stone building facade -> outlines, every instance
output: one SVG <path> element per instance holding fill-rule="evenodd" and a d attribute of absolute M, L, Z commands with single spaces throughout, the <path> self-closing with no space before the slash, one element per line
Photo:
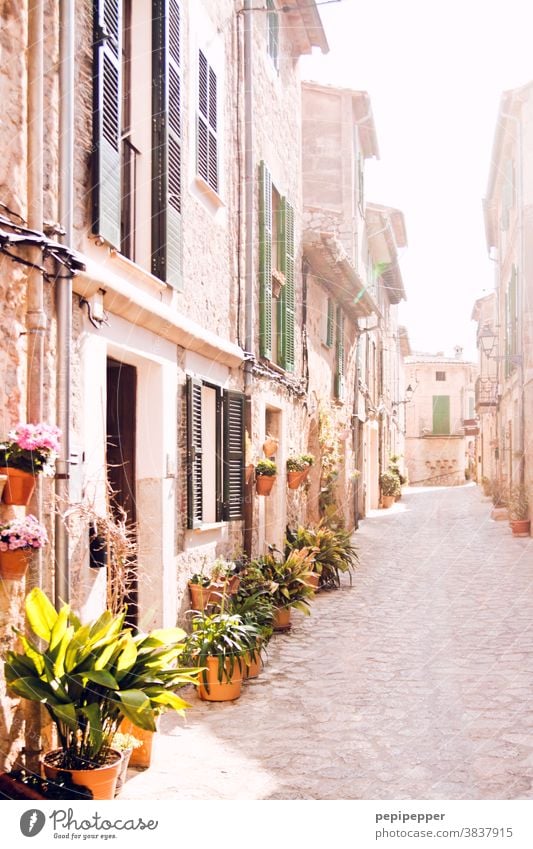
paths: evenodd
<path fill-rule="evenodd" d="M 405 381 L 414 390 L 411 401 L 406 406 L 406 442 L 405 457 L 410 485 L 432 486 L 455 486 L 476 475 L 478 449 L 477 444 L 477 427 L 469 424 L 475 420 L 475 386 L 478 373 L 476 365 L 462 359 L 462 348 L 457 348 L 455 357 L 415 353 L 405 358 Z"/>

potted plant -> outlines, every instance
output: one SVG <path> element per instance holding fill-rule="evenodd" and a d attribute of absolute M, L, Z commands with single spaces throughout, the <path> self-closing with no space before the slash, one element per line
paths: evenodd
<path fill-rule="evenodd" d="M 113 737 L 111 746 L 115 750 L 121 752 L 122 758 L 114 795 L 118 795 L 126 779 L 127 771 L 132 753 L 143 745 L 141 740 L 136 737 L 131 733 L 124 733 L 118 730 Z"/>
<path fill-rule="evenodd" d="M 313 553 L 313 574 L 317 573 L 319 586 L 326 589 L 336 589 L 340 587 L 340 573 L 348 573 L 351 584 L 354 567 L 358 565 L 359 559 L 357 551 L 351 540 L 351 533 L 343 528 L 331 528 L 322 520 L 315 528 L 307 528 L 300 526 L 295 529 L 286 528 L 285 552 L 306 549 Z"/>
<path fill-rule="evenodd" d="M 193 574 L 189 581 L 189 589 L 191 597 L 192 609 L 200 611 L 205 610 L 208 606 L 219 605 L 223 597 L 232 595 L 238 590 L 240 579 L 239 574 L 241 566 L 237 563 L 219 558 L 214 562 L 209 577 L 202 572 Z"/>
<path fill-rule="evenodd" d="M 401 493 L 401 488 L 399 478 L 394 474 L 390 472 L 385 472 L 381 474 L 379 479 L 382 496 L 381 502 L 383 508 L 389 508 L 394 502 L 396 496 Z"/>
<path fill-rule="evenodd" d="M 8 476 L 2 495 L 4 503 L 26 506 L 30 501 L 35 485 L 35 476 L 41 473 L 51 477 L 54 473 L 54 465 L 59 447 L 60 431 L 57 427 L 43 423 L 37 424 L 20 424 L 8 434 L 8 439 L 0 444 L 0 473 Z"/>
<path fill-rule="evenodd" d="M 192 630 L 187 640 L 187 654 L 192 664 L 200 669 L 198 693 L 201 699 L 212 701 L 225 701 L 237 699 L 241 694 L 243 674 L 245 664 L 244 655 L 255 650 L 257 638 L 261 635 L 259 629 L 256 625 L 244 622 L 241 616 L 231 613 L 220 612 L 213 614 L 197 614 L 192 621 Z"/>
<path fill-rule="evenodd" d="M 126 612 L 117 615 L 106 609 L 96 620 L 83 625 L 67 604 L 62 606 L 58 613 L 41 589 L 35 588 L 26 596 L 25 607 L 28 623 L 35 637 L 42 642 L 42 648 L 15 628 L 22 650 L 7 652 L 5 667 L 6 684 L 11 693 L 31 701 L 41 702 L 48 712 L 57 732 L 59 748 L 43 755 L 43 769 L 47 778 L 55 781 L 59 775 L 69 774 L 72 783 L 89 789 L 94 799 L 113 799 L 122 757 L 121 753 L 113 749 L 112 742 L 121 720 L 126 717 L 137 727 L 154 732 L 156 716 L 164 709 L 170 708 L 182 713 L 189 705 L 174 692 L 176 687 L 197 683 L 198 670 L 179 666 L 186 633 L 178 628 L 162 629 L 134 636 L 124 624 Z"/>
<path fill-rule="evenodd" d="M 26 573 L 32 553 L 48 543 L 46 529 L 38 521 L 35 516 L 31 514 L 21 519 L 12 519 L 0 524 L 0 573 L 4 579 L 13 580 L 20 580 Z"/>
<path fill-rule="evenodd" d="M 260 571 L 251 566 L 249 572 L 243 576 L 239 590 L 229 601 L 229 612 L 239 615 L 244 623 L 254 625 L 259 632 L 254 649 L 244 653 L 244 679 L 258 677 L 262 667 L 262 652 L 272 635 L 273 630 L 274 608 L 273 600 Z"/>
<path fill-rule="evenodd" d="M 259 565 L 266 582 L 274 604 L 274 617 L 273 626 L 275 631 L 289 630 L 291 626 L 291 611 L 293 607 L 309 615 L 309 600 L 315 593 L 308 580 L 313 568 L 314 557 L 310 550 L 305 548 L 290 551 L 286 557 L 279 559 L 272 554 L 263 556 L 256 561 Z"/>
<path fill-rule="evenodd" d="M 511 489 L 508 502 L 509 519 L 512 532 L 514 536 L 530 536 L 529 504 L 526 489 L 522 486 L 516 486 Z"/>
<path fill-rule="evenodd" d="M 277 467 L 274 461 L 267 459 L 262 459 L 257 462 L 255 467 L 256 481 L 256 490 L 259 495 L 269 495 L 274 484 L 277 473 Z"/>
<path fill-rule="evenodd" d="M 305 480 L 314 461 L 313 455 L 307 454 L 301 454 L 299 455 L 293 455 L 288 458 L 286 462 L 288 485 L 290 489 L 297 489 Z"/>

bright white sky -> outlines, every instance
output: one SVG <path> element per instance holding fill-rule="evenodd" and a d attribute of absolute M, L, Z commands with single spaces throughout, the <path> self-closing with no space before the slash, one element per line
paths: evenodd
<path fill-rule="evenodd" d="M 409 246 L 401 252 L 400 262 L 408 300 L 401 310 L 401 321 L 407 326 L 413 350 L 452 353 L 454 344 L 461 344 L 468 356 L 475 356 L 474 325 L 470 320 L 474 300 L 492 289 L 495 274 L 486 250 L 482 205 L 488 179 L 491 152 L 501 92 L 533 80 L 533 0 L 343 0 L 319 8 L 331 53 L 303 58 L 301 77 L 370 92 L 381 159 L 366 161 L 366 199 L 398 208 L 404 212 Z"/>

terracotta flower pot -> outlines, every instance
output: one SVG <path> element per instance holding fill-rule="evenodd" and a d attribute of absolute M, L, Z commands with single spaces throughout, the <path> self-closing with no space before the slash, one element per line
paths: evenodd
<path fill-rule="evenodd" d="M 291 607 L 284 607 L 282 608 L 276 608 L 275 611 L 273 623 L 273 627 L 275 631 L 285 631 L 291 628 Z"/>
<path fill-rule="evenodd" d="M 141 769 L 146 769 L 151 765 L 152 749 L 154 732 L 140 728 L 127 719 L 123 719 L 119 728 L 120 732 L 124 734 L 130 734 L 139 740 L 142 745 L 134 749 L 131 754 L 129 761 L 129 766 Z"/>
<path fill-rule="evenodd" d="M 266 457 L 270 457 L 274 455 L 277 449 L 279 444 L 279 440 L 268 436 L 263 444 L 263 451 Z"/>
<path fill-rule="evenodd" d="M 256 475 L 256 490 L 258 495 L 266 496 L 269 495 L 273 487 L 276 477 L 275 475 Z"/>
<path fill-rule="evenodd" d="M 305 469 L 300 471 L 288 471 L 287 474 L 288 487 L 291 489 L 297 489 L 304 482 L 307 475 Z"/>
<path fill-rule="evenodd" d="M 42 763 L 45 775 L 49 780 L 57 782 L 61 773 L 69 775 L 72 783 L 81 787 L 86 788 L 92 793 L 92 798 L 96 800 L 112 800 L 115 795 L 116 785 L 122 762 L 122 756 L 120 752 L 111 750 L 116 759 L 111 763 L 87 769 L 64 769 L 54 764 L 62 750 L 58 749 L 45 754 L 42 759 Z"/>
<path fill-rule="evenodd" d="M 217 701 L 231 701 L 240 697 L 242 686 L 242 669 L 243 659 L 239 665 L 239 658 L 235 659 L 233 670 L 230 678 L 230 659 L 225 660 L 225 668 L 222 681 L 218 681 L 218 674 L 219 660 L 217 656 L 207 656 L 205 665 L 207 668 L 205 672 L 200 673 L 198 692 L 199 696 L 202 700 Z M 204 682 L 206 679 L 207 686 Z"/>
<path fill-rule="evenodd" d="M 514 536 L 530 536 L 530 519 L 526 520 L 510 520 L 510 524 L 512 532 Z"/>
<path fill-rule="evenodd" d="M 212 594 L 212 586 L 211 584 L 205 587 L 199 584 L 189 583 L 188 585 L 191 598 L 191 605 L 193 610 L 203 611 L 210 601 Z"/>
<path fill-rule="evenodd" d="M 0 575 L 7 580 L 19 580 L 23 578 L 28 568 L 33 549 L 15 549 L 17 550 L 0 551 Z"/>
<path fill-rule="evenodd" d="M 22 470 L 10 467 L 0 467 L 0 474 L 8 476 L 2 495 L 4 503 L 13 505 L 28 506 L 35 488 L 36 480 L 35 476 Z"/>
<path fill-rule="evenodd" d="M 120 792 L 126 780 L 127 776 L 127 771 L 131 756 L 133 752 L 133 748 L 123 749 L 121 753 L 122 755 L 122 761 L 120 767 L 119 773 L 117 779 L 115 791 L 115 796 Z"/>
<path fill-rule="evenodd" d="M 392 495 L 383 495 L 381 500 L 382 504 L 382 507 L 386 509 L 390 508 L 394 503 L 396 498 Z"/>
<path fill-rule="evenodd" d="M 320 577 L 318 573 L 312 572 L 306 578 L 306 584 L 312 587 L 315 592 L 318 590 L 319 586 Z"/>
<path fill-rule="evenodd" d="M 260 650 L 260 643 L 257 649 L 254 653 L 249 652 L 245 654 L 244 659 L 244 668 L 243 666 L 244 680 L 258 677 L 263 666 Z"/>

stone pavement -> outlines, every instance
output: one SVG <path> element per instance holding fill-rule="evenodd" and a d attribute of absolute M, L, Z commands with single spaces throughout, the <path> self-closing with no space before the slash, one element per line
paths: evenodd
<path fill-rule="evenodd" d="M 192 692 L 193 707 L 185 719 L 169 714 L 163 716 L 162 733 L 156 736 L 152 767 L 143 773 L 131 770 L 120 799 L 533 799 L 533 539 L 513 538 L 507 523 L 490 521 L 490 504 L 473 484 L 458 488 L 411 488 L 391 510 L 374 512 L 355 535 L 362 561 L 351 588 L 347 581 L 340 591 L 318 594 L 310 618 L 297 613 L 292 634 L 273 637 L 262 677 L 247 684 L 240 700 L 229 704 L 201 703 Z"/>

